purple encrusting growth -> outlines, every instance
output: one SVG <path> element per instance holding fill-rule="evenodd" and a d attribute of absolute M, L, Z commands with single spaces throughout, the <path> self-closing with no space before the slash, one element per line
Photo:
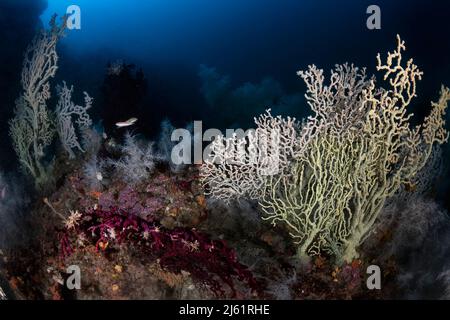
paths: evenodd
<path fill-rule="evenodd" d="M 131 214 L 137 215 L 144 218 L 151 215 L 156 212 L 164 208 L 165 208 L 165 201 L 158 197 L 149 197 L 143 200 L 139 197 L 139 193 L 131 187 L 128 186 L 116 194 L 113 192 L 105 192 L 100 195 L 98 203 L 100 207 L 105 209 L 110 208 L 119 207 L 124 210 Z"/>
<path fill-rule="evenodd" d="M 224 297 L 226 293 L 223 284 L 228 285 L 234 298 L 238 295 L 235 286 L 235 279 L 246 284 L 255 293 L 261 293 L 261 284 L 257 281 L 248 268 L 237 261 L 236 252 L 232 249 L 222 240 L 212 240 L 209 236 L 194 229 L 186 228 L 177 228 L 170 230 L 162 227 L 156 219 L 145 220 L 136 215 L 124 211 L 117 208 L 106 210 L 91 210 L 84 213 L 76 226 L 72 229 L 67 230 L 63 234 L 60 241 L 60 253 L 65 258 L 75 252 L 71 235 L 77 236 L 79 245 L 81 239 L 95 245 L 97 250 L 103 252 L 107 251 L 111 246 L 124 244 L 131 245 L 147 254 L 150 260 L 157 261 L 164 270 L 178 274 L 184 271 L 188 271 L 195 280 L 207 286 L 217 296 Z"/>

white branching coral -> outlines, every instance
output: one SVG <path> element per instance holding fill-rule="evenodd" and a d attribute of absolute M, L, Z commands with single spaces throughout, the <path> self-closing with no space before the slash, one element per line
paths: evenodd
<path fill-rule="evenodd" d="M 406 44 L 399 38 L 396 50 L 387 54 L 386 63 L 377 55 L 377 70 L 384 72 L 384 80 L 388 81 L 388 88 L 376 88 L 375 79 L 367 79 L 365 71 L 349 65 L 337 66 L 331 74 L 331 82 L 326 86 L 323 71 L 312 65 L 308 70 L 297 74 L 304 79 L 307 86 L 306 98 L 313 112 L 303 123 L 296 138 L 285 142 L 279 140 L 275 150 L 284 150 L 291 159 L 282 163 L 287 172 L 265 176 L 260 174 L 258 162 L 246 167 L 252 151 L 251 144 L 246 144 L 246 140 L 220 138 L 213 146 L 218 163 L 208 162 L 203 166 L 204 180 L 216 198 L 230 199 L 236 195 L 257 198 L 266 218 L 273 224 L 285 223 L 298 246 L 298 255 L 303 261 L 310 256 L 326 252 L 336 257 L 338 262 L 350 261 L 358 257 L 357 249 L 370 235 L 385 204 L 403 185 L 410 185 L 416 175 L 427 163 L 435 145 L 445 143 L 448 139 L 444 118 L 450 95 L 450 89 L 442 87 L 439 100 L 432 103 L 432 110 L 421 125 L 411 127 L 410 120 L 412 116 L 407 109 L 416 94 L 416 82 L 421 79 L 422 73 L 411 59 L 404 64 L 401 57 Z M 279 121 L 278 126 L 287 127 L 286 123 Z M 269 154 L 277 154 L 277 151 L 264 151 Z"/>
<path fill-rule="evenodd" d="M 330 82 L 327 86 L 326 84 L 323 70 L 319 69 L 314 65 L 309 66 L 307 71 L 300 71 L 296 73 L 305 81 L 307 89 L 305 96 L 307 102 L 313 113 L 304 122 L 299 135 L 298 145 L 298 151 L 301 153 L 307 147 L 309 142 L 320 132 L 326 129 L 330 130 L 335 134 L 339 134 L 352 127 L 357 128 L 361 128 L 363 124 L 366 113 L 363 103 L 362 92 L 370 87 L 372 79 L 368 79 L 364 68 L 360 69 L 353 65 L 345 64 L 343 65 L 336 65 L 334 70 L 331 71 Z"/>
<path fill-rule="evenodd" d="M 357 112 L 344 117 L 344 122 L 352 124 L 343 126 L 334 116 L 316 135 L 307 145 L 305 153 L 300 156 L 297 164 L 298 180 L 285 182 L 292 188 L 283 194 L 275 183 L 271 186 L 272 195 L 262 203 L 265 208 L 269 207 L 268 218 L 275 222 L 280 219 L 289 225 L 295 238 L 300 237 L 299 256 L 327 251 L 337 256 L 339 262 L 350 261 L 358 256 L 357 249 L 370 234 L 387 199 L 395 194 L 401 186 L 408 183 L 426 163 L 430 156 L 434 143 L 443 144 L 449 136 L 444 128 L 444 115 L 450 95 L 448 88 L 442 88 L 440 100 L 432 105 L 432 110 L 422 126 L 411 128 L 410 122 L 411 114 L 406 111 L 416 93 L 416 82 L 423 75 L 411 59 L 403 67 L 401 51 L 405 49 L 404 42 L 398 38 L 397 51 L 388 54 L 386 64 L 383 64 L 379 55 L 377 69 L 385 72 L 384 80 L 389 80 L 390 89 L 377 89 L 373 78 L 368 86 L 364 87 L 352 103 Z M 324 92 L 326 97 L 316 98 L 323 106 L 322 110 L 330 112 L 339 101 L 328 98 L 328 91 L 323 87 L 323 77 L 316 77 L 315 84 L 307 86 L 309 91 Z M 296 206 L 292 206 L 292 198 L 302 202 Z M 292 223 L 298 220 L 298 215 L 304 220 L 291 227 Z M 309 171 L 305 183 L 302 174 Z M 304 158 L 314 160 L 305 162 Z M 298 207 L 306 213 L 299 212 Z"/>
<path fill-rule="evenodd" d="M 57 132 L 65 149 L 71 158 L 75 156 L 73 149 L 81 149 L 73 120 L 79 130 L 83 130 L 92 124 L 87 111 L 92 105 L 92 100 L 85 92 L 85 107 L 77 106 L 70 100 L 74 88 L 67 88 L 66 84 L 59 88 L 59 101 L 54 113 L 48 108 L 47 103 L 50 98 L 50 81 L 55 75 L 58 68 L 58 58 L 56 47 L 59 40 L 63 35 L 66 25 L 66 16 L 62 20 L 62 25 L 57 25 L 55 15 L 50 22 L 50 30 L 40 32 L 27 49 L 23 63 L 22 76 L 22 83 L 23 91 L 16 102 L 15 115 L 9 122 L 11 136 L 15 150 L 22 168 L 25 172 L 33 177 L 37 189 L 41 190 L 48 186 L 52 178 L 52 163 L 48 164 L 49 155 L 45 153 L 52 143 Z"/>
<path fill-rule="evenodd" d="M 156 163 L 159 159 L 159 158 L 154 151 L 152 142 L 139 143 L 136 138 L 129 133 L 127 133 L 125 137 L 125 142 L 120 148 L 122 155 L 120 159 L 116 160 L 109 160 L 109 164 L 113 166 L 124 181 L 133 185 L 135 185 L 147 179 L 153 171 Z"/>
<path fill-rule="evenodd" d="M 214 198 L 228 202 L 234 199 L 246 198 L 257 199 L 262 197 L 267 179 L 271 176 L 289 172 L 290 162 L 296 151 L 297 141 L 297 124 L 294 118 L 273 117 L 269 109 L 266 113 L 255 119 L 256 129 L 243 133 L 240 137 L 236 132 L 229 139 L 219 135 L 212 143 L 210 158 L 206 159 L 201 169 L 201 178 L 209 194 Z"/>
<path fill-rule="evenodd" d="M 345 219 L 347 237 L 343 240 L 343 247 L 342 260 L 348 261 L 358 256 L 356 249 L 370 234 L 386 200 L 397 192 L 402 185 L 409 184 L 414 177 L 426 164 L 431 154 L 435 144 L 441 144 L 447 141 L 448 135 L 444 127 L 444 118 L 447 104 L 450 99 L 450 92 L 448 88 L 442 88 L 440 97 L 438 102 L 432 104 L 431 114 L 425 118 L 423 125 L 412 128 L 409 121 L 412 115 L 406 111 L 416 92 L 416 80 L 421 78 L 422 74 L 410 59 L 404 69 L 401 64 L 401 50 L 405 49 L 403 41 L 398 37 L 398 47 L 396 52 L 388 54 L 386 65 L 381 64 L 378 58 L 378 69 L 386 71 L 385 79 L 389 79 L 391 89 L 376 92 L 373 84 L 370 89 L 363 94 L 367 103 L 370 107 L 364 127 L 362 132 L 358 132 L 362 139 L 362 156 L 359 160 L 352 179 L 354 195 L 352 201 L 354 206 L 351 217 Z"/>
<path fill-rule="evenodd" d="M 92 125 L 92 121 L 87 111 L 92 107 L 93 100 L 85 91 L 84 94 L 85 105 L 83 106 L 76 105 L 72 100 L 72 95 L 74 90 L 72 85 L 69 89 L 64 81 L 63 85 L 57 87 L 57 92 L 60 97 L 55 110 L 56 116 L 56 125 L 58 134 L 63 147 L 71 159 L 75 158 L 74 149 L 84 152 L 80 144 L 78 135 L 77 134 L 77 129 L 81 133 Z M 77 128 L 73 125 L 76 124 Z"/>
<path fill-rule="evenodd" d="M 54 77 L 57 70 L 58 56 L 56 50 L 56 46 L 58 41 L 62 36 L 65 29 L 66 22 L 64 18 L 62 25 L 56 25 L 56 17 L 52 17 L 50 30 L 40 32 L 26 50 L 23 66 L 21 84 L 22 82 L 23 91 L 16 103 L 15 116 L 10 122 L 10 135 L 13 141 L 13 145 L 23 169 L 34 177 L 37 186 L 42 187 L 50 178 L 51 167 L 43 163 L 43 159 L 45 155 L 45 150 L 51 143 L 54 136 L 54 127 L 51 119 L 51 115 L 47 107 L 47 102 L 50 97 L 50 85 L 49 80 Z"/>
<path fill-rule="evenodd" d="M 308 145 L 318 133 L 328 128 L 336 133 L 342 132 L 349 127 L 361 127 L 365 114 L 363 109 L 354 106 L 362 105 L 361 93 L 370 86 L 370 81 L 366 76 L 366 69 L 360 69 L 352 65 L 345 64 L 336 66 L 331 75 L 331 81 L 329 85 L 325 86 L 323 71 L 314 66 L 310 66 L 308 71 L 298 73 L 306 82 L 308 90 L 306 98 L 313 112 L 309 118 L 300 125 L 292 118 L 273 117 L 269 111 L 254 120 L 257 127 L 255 132 L 250 132 L 244 137 L 236 135 L 228 138 L 219 137 L 211 145 L 212 159 L 207 159 L 202 167 L 202 179 L 210 194 L 215 198 L 227 201 L 240 198 L 261 199 L 265 193 L 265 185 L 268 178 L 290 174 L 290 166 L 292 159 L 299 157 L 306 149 Z"/>
<path fill-rule="evenodd" d="M 352 194 L 352 187 L 350 179 L 353 172 L 354 163 L 359 155 L 357 138 L 343 140 L 342 137 L 330 134 L 323 134 L 314 138 L 310 141 L 306 150 L 296 159 L 290 176 L 272 177 L 267 188 L 269 190 L 260 202 L 260 206 L 266 214 L 264 219 L 269 221 L 274 225 L 280 222 L 287 224 L 291 234 L 298 246 L 298 257 L 306 261 L 309 255 L 318 254 L 328 247 L 324 237 L 338 219 L 337 215 L 344 212 L 348 213 Z"/>

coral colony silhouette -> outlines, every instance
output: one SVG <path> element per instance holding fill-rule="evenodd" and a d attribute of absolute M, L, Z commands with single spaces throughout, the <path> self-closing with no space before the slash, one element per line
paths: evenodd
<path fill-rule="evenodd" d="M 66 32 L 67 19 L 54 16 L 49 28 L 38 32 L 25 51 L 19 93 L 9 125 L 11 141 L 22 173 L 20 178 L 6 174 L 0 174 L 0 276 L 0 299 L 201 299 L 224 298 L 255 299 L 325 299 L 414 297 L 406 279 L 416 279 L 416 293 L 435 282 L 436 296 L 449 298 L 449 265 L 441 265 L 425 279 L 420 278 L 422 264 L 407 270 L 407 261 L 413 253 L 427 248 L 428 238 L 448 239 L 449 220 L 446 211 L 433 199 L 437 178 L 444 172 L 443 147 L 449 137 L 445 120 L 450 90 L 443 85 L 436 101 L 432 102 L 423 121 L 415 121 L 410 110 L 417 93 L 417 84 L 424 75 L 412 59 L 405 59 L 406 44 L 399 35 L 393 51 L 376 55 L 376 69 L 382 78 L 379 82 L 364 69 L 348 63 L 335 65 L 329 76 L 314 64 L 297 73 L 306 85 L 305 100 L 312 113 L 303 119 L 278 115 L 279 107 L 273 106 L 254 118 L 254 129 L 212 134 L 206 138 L 196 125 L 177 130 L 168 118 L 162 122 L 158 140 L 153 143 L 134 131 L 145 124 L 138 111 L 148 84 L 141 70 L 134 74 L 134 66 L 119 60 L 108 65 L 101 93 L 105 104 L 111 107 L 99 112 L 96 100 L 64 81 L 54 84 L 60 64 L 57 46 Z M 264 95 L 261 91 L 278 86 L 269 80 L 257 86 L 247 84 L 244 90 L 230 90 L 228 82 L 212 69 L 202 66 L 203 85 L 200 92 L 213 104 L 221 91 L 224 101 L 233 101 L 242 96 L 285 96 L 282 92 Z M 385 280 L 381 289 L 373 291 L 367 284 L 367 270 L 382 270 Z M 74 266 L 82 270 L 77 290 L 67 290 L 68 270 Z M 204 158 L 199 162 L 191 161 L 194 156 Z M 220 91 L 219 82 L 229 89 Z"/>

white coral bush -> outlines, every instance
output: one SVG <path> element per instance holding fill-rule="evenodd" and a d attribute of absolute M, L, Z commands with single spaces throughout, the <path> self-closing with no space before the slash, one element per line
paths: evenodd
<path fill-rule="evenodd" d="M 296 152 L 297 144 L 297 124 L 294 118 L 289 117 L 285 119 L 280 116 L 276 117 L 272 116 L 269 109 L 266 113 L 255 119 L 256 128 L 239 137 L 235 132 L 230 139 L 219 135 L 212 143 L 210 157 L 205 162 L 201 169 L 201 179 L 207 188 L 207 192 L 214 198 L 229 201 L 243 198 L 258 199 L 262 197 L 267 179 L 271 176 L 289 172 L 290 161 Z"/>
<path fill-rule="evenodd" d="M 86 112 L 91 106 L 92 100 L 87 94 L 85 99 L 86 107 L 75 106 L 70 100 L 72 91 L 65 86 L 59 91 L 60 99 L 56 111 L 56 120 L 54 113 L 47 105 L 51 95 L 51 88 L 50 81 L 55 75 L 58 68 L 58 55 L 56 49 L 57 43 L 63 35 L 66 25 L 66 18 L 61 25 L 57 25 L 55 15 L 50 23 L 51 29 L 39 32 L 27 49 L 24 57 L 21 80 L 22 92 L 16 103 L 14 118 L 9 121 L 10 133 L 14 148 L 23 171 L 33 177 L 36 188 L 41 190 L 47 186 L 52 179 L 52 164 L 48 162 L 48 150 L 54 139 L 56 131 L 58 132 L 63 146 L 72 158 L 74 156 L 73 149 L 76 148 L 80 149 L 74 126 L 72 122 L 74 114 L 78 116 L 76 122 L 78 126 L 83 127 L 90 125 L 90 119 Z"/>
<path fill-rule="evenodd" d="M 119 147 L 122 155 L 118 160 L 109 159 L 109 164 L 115 169 L 117 174 L 126 182 L 132 185 L 135 185 L 149 178 L 155 167 L 156 163 L 160 159 L 153 149 L 153 142 L 141 142 L 137 140 L 137 138 L 129 133 L 126 133 L 124 144 Z"/>
<path fill-rule="evenodd" d="M 44 160 L 46 148 L 51 144 L 55 133 L 50 111 L 47 107 L 47 102 L 50 97 L 50 79 L 54 77 L 58 68 L 58 56 L 56 50 L 56 46 L 64 31 L 65 27 L 65 20 L 62 26 L 58 26 L 54 17 L 51 22 L 51 30 L 40 32 L 26 50 L 23 65 L 21 82 L 23 90 L 16 102 L 15 116 L 10 122 L 10 135 L 13 141 L 13 145 L 18 157 L 20 164 L 24 171 L 32 175 L 38 188 L 43 187 L 51 177 L 51 166 L 45 164 Z"/>
<path fill-rule="evenodd" d="M 74 90 L 72 85 L 69 89 L 64 81 L 62 86 L 58 86 L 57 89 L 59 100 L 56 107 L 56 125 L 58 134 L 63 147 L 71 159 L 75 158 L 74 149 L 84 152 L 80 144 L 79 134 L 91 127 L 92 121 L 87 111 L 92 107 L 93 100 L 85 91 L 84 94 L 85 105 L 83 106 L 76 105 L 72 100 L 72 95 Z"/>
<path fill-rule="evenodd" d="M 431 112 L 420 125 L 414 127 L 409 123 L 412 116 L 407 109 L 416 94 L 416 82 L 421 79 L 422 73 L 411 59 L 405 62 L 402 55 L 406 45 L 399 36 L 396 51 L 388 53 L 385 62 L 377 55 L 377 70 L 382 71 L 388 88 L 377 87 L 375 78 L 367 78 L 364 70 L 346 64 L 336 66 L 327 85 L 322 71 L 312 64 L 307 71 L 297 72 L 307 85 L 306 99 L 313 112 L 300 126 L 297 136 L 293 139 L 279 140 L 275 150 L 281 150 L 279 154 L 282 171 L 267 175 L 261 169 L 275 162 L 275 156 L 268 164 L 261 155 L 277 155 L 274 151 L 268 151 L 252 141 L 252 135 L 249 139 L 221 138 L 212 145 L 216 162 L 206 161 L 202 169 L 204 183 L 214 197 L 226 200 L 241 197 L 257 198 L 267 220 L 273 224 L 284 223 L 298 245 L 298 257 L 304 261 L 310 256 L 325 252 L 335 256 L 339 262 L 350 261 L 359 255 L 357 249 L 370 235 L 387 200 L 396 194 L 403 185 L 408 185 L 426 164 L 432 154 L 434 146 L 445 143 L 449 136 L 444 127 L 447 104 L 450 99 L 450 89 L 442 87 L 439 100 L 431 104 Z M 280 122 L 277 132 L 287 132 L 294 127 L 291 122 Z"/>

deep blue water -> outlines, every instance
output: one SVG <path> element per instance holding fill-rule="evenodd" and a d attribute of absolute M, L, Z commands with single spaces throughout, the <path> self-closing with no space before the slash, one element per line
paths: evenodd
<path fill-rule="evenodd" d="M 312 63 L 329 70 L 335 63 L 351 62 L 368 67 L 370 72 L 374 72 L 375 55 L 393 48 L 397 32 L 407 41 L 408 55 L 413 56 L 425 72 L 424 80 L 421 84 L 419 102 L 428 101 L 436 96 L 441 82 L 448 83 L 450 72 L 450 28 L 448 23 L 450 12 L 445 1 L 387 1 L 345 0 L 341 1 L 321 0 L 214 0 L 95 0 L 49 0 L 49 5 L 42 18 L 45 24 L 53 13 L 63 14 L 70 4 L 78 4 L 82 11 L 82 29 L 71 31 L 63 42 L 67 49 L 65 54 L 75 60 L 73 65 L 68 64 L 64 77 L 89 88 L 101 81 L 106 62 L 121 58 L 143 67 L 147 77 L 151 79 L 149 87 L 164 97 L 164 113 L 155 109 L 156 118 L 166 117 L 187 119 L 202 117 L 201 100 L 198 96 L 199 87 L 197 71 L 200 64 L 216 67 L 219 73 L 229 75 L 236 86 L 246 81 L 257 82 L 268 75 L 281 83 L 286 92 L 301 92 L 305 89 L 295 72 Z M 382 30 L 369 31 L 366 27 L 366 7 L 374 3 L 380 6 L 382 15 Z"/>
<path fill-rule="evenodd" d="M 443 0 L 381 1 L 355 0 L 96 0 L 49 0 L 45 10 L 46 0 L 0 0 L 0 6 L 17 7 L 15 13 L 6 13 L 0 20 L 7 26 L 15 25 L 9 28 L 3 28 L 5 53 L 10 50 L 5 59 L 12 60 L 3 74 L 8 76 L 0 82 L 9 94 L 1 100 L 5 107 L 0 108 L 4 120 L 0 132 L 1 137 L 7 138 L 7 119 L 11 117 L 13 105 L 19 89 L 21 55 L 32 34 L 32 14 L 41 15 L 42 24 L 46 25 L 53 14 L 63 15 L 69 5 L 76 4 L 81 8 L 81 30 L 70 30 L 59 46 L 60 66 L 55 83 L 64 80 L 75 85 L 77 92 L 88 91 L 95 99 L 93 113 L 97 121 L 102 119 L 102 115 L 108 107 L 102 91 L 107 63 L 119 59 L 142 68 L 148 87 L 139 103 L 145 111 L 143 132 L 153 137 L 158 134 L 160 121 L 169 117 L 178 127 L 192 120 L 204 120 L 207 126 L 227 127 L 236 124 L 245 127 L 252 123 L 252 118 L 285 97 L 296 102 L 285 112 L 293 116 L 301 117 L 308 113 L 308 108 L 301 97 L 306 89 L 295 73 L 313 63 L 327 70 L 337 63 L 349 62 L 368 67 L 369 73 L 374 73 L 375 57 L 378 52 L 384 53 L 396 46 L 395 34 L 400 34 L 407 44 L 406 57 L 414 57 L 416 62 L 424 71 L 424 78 L 418 87 L 418 97 L 413 107 L 419 116 L 423 116 L 431 100 L 436 99 L 441 83 L 450 85 L 450 3 Z M 233 106 L 221 105 L 212 110 L 206 106 L 199 70 L 201 64 L 216 68 L 219 75 L 229 76 L 231 88 L 237 88 L 248 82 L 253 83 L 257 97 Z M 381 30 L 367 30 L 366 25 L 366 9 L 372 3 L 381 7 Z M 2 154 L 11 154 L 11 148 L 1 145 Z M 264 87 L 260 82 L 267 77 L 272 80 Z M 276 97 L 268 102 L 263 99 L 267 95 Z"/>
<path fill-rule="evenodd" d="M 213 65 L 241 81 L 258 80 L 262 77 L 268 75 L 285 80 L 292 78 L 298 68 L 303 68 L 311 62 L 327 67 L 347 60 L 373 66 L 374 54 L 392 47 L 395 35 L 399 33 L 407 41 L 410 54 L 416 56 L 421 64 L 431 68 L 440 65 L 441 69 L 449 70 L 450 48 L 448 18 L 450 14 L 445 1 L 381 1 L 347 0 L 336 1 L 326 0 L 217 0 L 213 1 L 203 0 L 49 0 L 48 8 L 42 16 L 44 22 L 54 13 L 63 14 L 69 4 L 78 4 L 82 10 L 82 31 L 71 31 L 65 42 L 71 53 L 77 55 L 100 53 L 110 57 L 127 56 L 142 64 L 195 66 L 201 63 Z M 380 6 L 382 14 L 382 30 L 370 32 L 365 26 L 367 5 L 374 3 Z"/>

